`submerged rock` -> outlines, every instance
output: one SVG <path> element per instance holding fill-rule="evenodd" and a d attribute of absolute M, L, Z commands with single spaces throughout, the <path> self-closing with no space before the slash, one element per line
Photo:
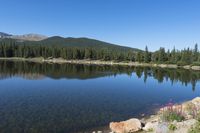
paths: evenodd
<path fill-rule="evenodd" d="M 142 126 L 142 125 L 139 119 L 133 118 L 126 121 L 118 122 L 111 122 L 110 125 L 110 129 L 113 131 L 111 132 L 120 133 L 130 133 L 135 132 L 141 130 Z"/>

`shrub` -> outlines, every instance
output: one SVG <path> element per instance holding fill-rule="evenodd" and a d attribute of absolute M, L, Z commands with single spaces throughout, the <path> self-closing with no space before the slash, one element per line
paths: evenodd
<path fill-rule="evenodd" d="M 153 128 L 149 128 L 147 132 L 153 132 L 155 130 Z"/>
<path fill-rule="evenodd" d="M 193 61 L 192 66 L 200 66 L 200 62 L 194 62 Z"/>
<path fill-rule="evenodd" d="M 171 103 L 170 103 L 165 107 L 164 107 L 161 113 L 161 119 L 164 121 L 169 122 L 173 122 L 175 120 L 178 122 L 183 121 L 185 119 L 184 115 L 182 111 L 182 105 L 181 105 L 174 107 L 175 106 Z"/>
<path fill-rule="evenodd" d="M 171 124 L 168 126 L 169 130 L 173 131 L 177 129 L 177 127 L 173 124 Z"/>
<path fill-rule="evenodd" d="M 166 61 L 165 64 L 177 64 L 174 62 L 170 61 Z"/>
<path fill-rule="evenodd" d="M 189 64 L 187 63 L 182 61 L 178 61 L 177 64 L 179 66 L 184 66 Z"/>
<path fill-rule="evenodd" d="M 162 115 L 163 118 L 161 118 L 165 121 L 169 122 L 173 122 L 175 120 L 178 122 L 182 121 L 186 118 L 184 116 L 174 111 L 170 112 L 172 111 L 165 111 Z"/>

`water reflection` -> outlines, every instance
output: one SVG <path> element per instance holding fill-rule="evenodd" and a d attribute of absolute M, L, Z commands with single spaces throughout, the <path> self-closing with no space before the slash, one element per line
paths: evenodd
<path fill-rule="evenodd" d="M 144 82 L 146 82 L 147 81 L 149 77 L 153 77 L 155 79 L 161 84 L 164 80 L 168 81 L 168 80 L 173 84 L 177 82 L 181 82 L 183 85 L 187 86 L 188 84 L 192 84 L 192 89 L 194 92 L 197 81 L 200 79 L 200 71 L 196 71 L 181 69 L 170 69 L 143 67 L 118 66 L 113 66 L 103 65 L 99 66 L 95 65 L 87 65 L 61 64 L 38 63 L 30 62 L 22 62 L 4 61 L 0 61 L 0 79 L 5 79 L 13 77 L 20 77 L 33 80 L 33 79 L 37 80 L 45 78 L 60 79 L 64 78 L 69 79 L 90 79 L 108 76 L 115 76 L 119 74 L 126 74 L 130 76 L 134 73 L 136 74 L 138 78 L 144 78 Z"/>

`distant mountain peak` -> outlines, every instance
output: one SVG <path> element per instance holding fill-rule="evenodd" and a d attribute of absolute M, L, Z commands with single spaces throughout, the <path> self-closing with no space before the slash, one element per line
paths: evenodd
<path fill-rule="evenodd" d="M 49 37 L 43 35 L 37 34 L 35 34 L 31 33 L 31 34 L 17 35 L 12 36 L 11 38 L 20 40 L 31 41 L 40 41 L 45 39 Z"/>
<path fill-rule="evenodd" d="M 7 33 L 1 32 L 0 33 L 0 38 L 9 38 L 25 41 L 40 41 L 45 39 L 49 37 L 43 35 L 31 33 L 30 34 L 18 35 L 12 35 Z"/>
<path fill-rule="evenodd" d="M 1 32 L 0 33 L 0 38 L 4 38 L 12 36 L 12 35 L 7 33 Z"/>

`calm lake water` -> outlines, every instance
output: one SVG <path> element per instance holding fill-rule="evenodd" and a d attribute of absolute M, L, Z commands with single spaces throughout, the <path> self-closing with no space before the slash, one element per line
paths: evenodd
<path fill-rule="evenodd" d="M 45 64 L 25 62 L 0 61 L 0 133 L 65 133 L 82 131 L 96 127 L 104 126 L 108 125 L 110 121 L 116 121 L 125 120 L 134 117 L 141 117 L 142 114 L 152 114 L 157 108 L 166 104 L 170 101 L 177 102 L 181 102 L 192 99 L 200 94 L 200 86 L 199 82 L 200 76 L 200 72 L 180 69 L 168 69 L 141 67 L 103 66 L 88 65 L 56 64 Z"/>

